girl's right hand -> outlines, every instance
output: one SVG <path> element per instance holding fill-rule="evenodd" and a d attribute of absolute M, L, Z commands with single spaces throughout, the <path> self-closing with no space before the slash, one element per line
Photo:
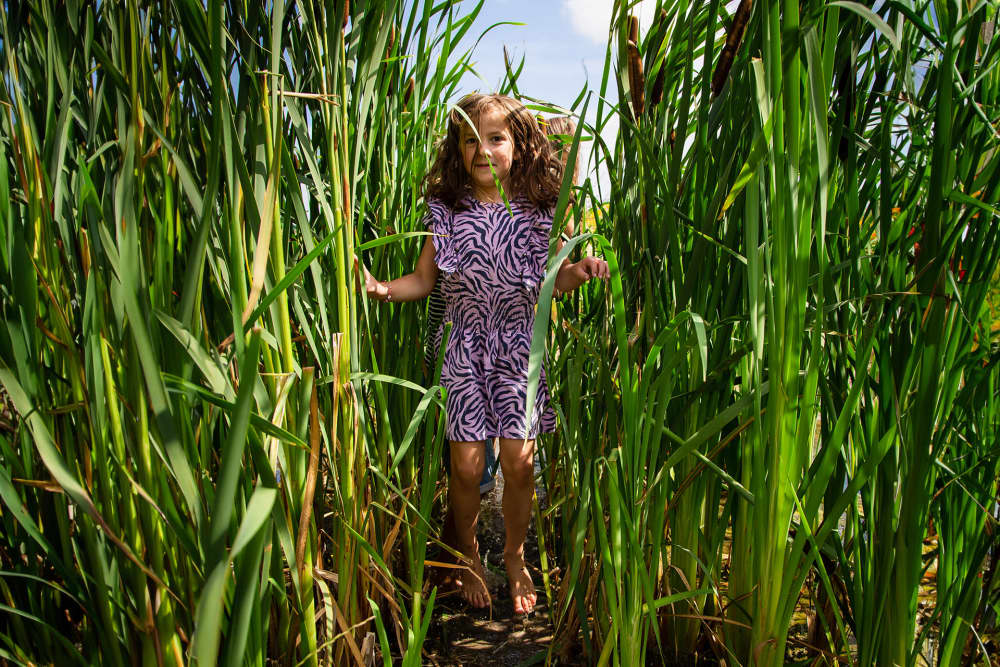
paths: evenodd
<path fill-rule="evenodd" d="M 357 258 L 354 258 L 354 270 L 359 290 L 360 288 L 360 280 L 363 275 L 365 292 L 368 298 L 380 301 L 386 301 L 389 294 L 389 290 L 387 285 L 375 279 L 367 269 L 367 268 L 360 264 Z"/>

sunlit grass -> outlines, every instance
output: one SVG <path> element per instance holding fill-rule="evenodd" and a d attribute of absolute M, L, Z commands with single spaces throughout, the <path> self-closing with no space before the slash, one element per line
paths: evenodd
<path fill-rule="evenodd" d="M 374 304 L 356 296 L 351 267 L 355 256 L 382 277 L 411 271 L 423 236 L 420 185 L 468 61 L 454 46 L 478 25 L 479 3 L 355 3 L 274 3 L 233 12 L 224 2 L 139 6 L 36 1 L 3 13 L 0 136 L 0 397 L 0 660 L 46 664 L 360 664 L 374 656 L 418 666 L 439 597 L 426 578 L 426 550 L 438 540 L 443 436 L 442 390 L 422 369 L 423 308 L 416 304 Z M 554 639 L 548 657 L 616 666 L 689 659 L 696 650 L 732 664 L 781 664 L 803 640 L 812 659 L 864 664 L 917 664 L 929 636 L 939 645 L 938 665 L 959 665 L 996 626 L 997 582 L 983 575 L 997 555 L 998 379 L 1000 157 L 992 121 L 1000 100 L 995 6 L 887 3 L 874 14 L 857 3 L 757 3 L 737 20 L 722 2 L 668 2 L 644 32 L 616 2 L 604 73 L 573 110 L 596 109 L 596 121 L 578 132 L 576 146 L 608 173 L 610 192 L 599 199 L 587 178 L 574 192 L 575 251 L 605 255 L 613 279 L 540 304 L 534 352 L 548 344 L 549 379 L 560 413 L 560 430 L 538 442 L 548 506 L 537 518 Z M 938 577 L 931 611 L 916 605 L 931 524 Z M 812 636 L 789 635 L 797 610 L 814 619 Z M 621 127 L 613 143 L 601 139 L 609 123 Z"/>

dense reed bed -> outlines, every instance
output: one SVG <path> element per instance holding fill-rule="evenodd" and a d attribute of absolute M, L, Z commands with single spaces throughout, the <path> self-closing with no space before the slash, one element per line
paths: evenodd
<path fill-rule="evenodd" d="M 385 277 L 409 271 L 423 242 L 421 181 L 469 60 L 456 45 L 488 28 L 476 20 L 482 4 L 417 2 L 124 3 L 35 0 L 5 5 L 0 31 L 0 304 L 0 660 L 38 664 L 361 664 L 372 658 L 418 666 L 439 591 L 427 584 L 426 555 L 440 535 L 442 389 L 422 363 L 422 307 L 373 303 L 357 297 L 353 258 Z M 997 7 L 987 2 L 802 3 L 659 0 L 657 19 L 645 29 L 616 1 L 602 79 L 569 106 L 584 119 L 570 149 L 608 171 L 609 192 L 586 176 L 556 230 L 572 217 L 581 233 L 564 251 L 604 253 L 613 280 L 539 305 L 533 352 L 546 347 L 561 429 L 538 443 L 546 503 L 536 517 L 553 636 L 546 660 L 621 665 L 708 660 L 776 666 L 794 658 L 865 665 L 980 664 L 998 647 L 997 509 L 1000 469 L 997 305 L 988 299 L 1000 256 Z M 928 605 L 918 604 L 921 582 L 936 572 Z M 521 92 L 514 66 L 503 88 Z M 802 610 L 811 626 L 789 633 Z M 558 109 L 526 97 L 541 112 Z"/>

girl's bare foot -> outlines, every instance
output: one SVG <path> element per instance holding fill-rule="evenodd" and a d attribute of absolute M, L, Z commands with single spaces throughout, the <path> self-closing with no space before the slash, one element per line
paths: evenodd
<path fill-rule="evenodd" d="M 514 614 L 527 614 L 532 612 L 537 600 L 535 589 L 522 555 L 518 554 L 509 556 L 505 554 L 504 558 L 508 577 L 510 592 L 513 602 Z"/>
<path fill-rule="evenodd" d="M 471 607 L 478 608 L 485 608 L 491 606 L 491 598 L 485 582 L 485 571 L 477 547 L 469 558 L 472 564 L 462 571 L 457 583 L 462 596 Z"/>

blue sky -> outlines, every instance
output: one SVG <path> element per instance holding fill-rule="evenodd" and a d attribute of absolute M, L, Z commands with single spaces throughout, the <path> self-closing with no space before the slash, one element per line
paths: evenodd
<path fill-rule="evenodd" d="M 568 106 L 588 81 L 593 89 L 599 88 L 608 38 L 608 29 L 613 0 L 486 0 L 477 21 L 479 29 L 471 31 L 463 46 L 471 46 L 482 30 L 495 23 L 509 21 L 524 24 L 519 26 L 503 25 L 493 29 L 481 41 L 472 58 L 482 81 L 468 74 L 464 93 L 477 88 L 484 92 L 492 91 L 504 77 L 503 48 L 506 44 L 514 62 L 525 56 L 525 68 L 519 80 L 519 89 L 526 95 L 545 99 L 562 106 Z M 655 0 L 645 0 L 634 9 L 646 25 L 655 7 Z M 473 5 L 468 1 L 462 5 L 469 10 Z"/>
<path fill-rule="evenodd" d="M 516 22 L 524 25 L 500 25 L 482 37 L 471 59 L 479 77 L 467 73 L 459 93 L 475 91 L 493 92 L 504 77 L 503 47 L 507 47 L 513 64 L 524 57 L 525 65 L 518 82 L 520 93 L 568 108 L 587 84 L 595 92 L 599 91 L 607 45 L 613 0 L 486 0 L 473 28 L 460 45 L 460 52 L 471 48 L 484 29 L 498 22 Z M 645 28 L 655 8 L 655 0 L 645 0 L 635 8 Z M 613 141 L 617 126 L 609 126 L 604 134 L 606 140 Z M 459 12 L 472 10 L 474 4 L 467 0 L 459 8 Z M 596 105 L 592 101 L 588 119 L 592 121 Z M 616 88 L 613 84 L 608 86 L 613 100 Z"/>
<path fill-rule="evenodd" d="M 464 47 L 471 46 L 482 29 L 498 22 L 507 21 L 524 23 L 518 26 L 504 25 L 494 28 L 480 41 L 472 59 L 481 80 L 469 74 L 463 82 L 463 93 L 476 88 L 486 93 L 495 90 L 504 75 L 503 46 L 507 47 L 514 63 L 525 57 L 525 67 L 519 79 L 519 89 L 526 95 L 545 99 L 561 106 L 569 106 L 588 80 L 595 89 L 599 86 L 606 46 L 606 38 L 597 42 L 596 35 L 607 32 L 607 22 L 602 32 L 591 27 L 588 35 L 570 21 L 574 13 L 562 0 L 540 0 L 536 2 L 521 0 L 487 0 L 477 20 L 480 29 L 469 32 L 476 35 L 466 40 Z"/>

